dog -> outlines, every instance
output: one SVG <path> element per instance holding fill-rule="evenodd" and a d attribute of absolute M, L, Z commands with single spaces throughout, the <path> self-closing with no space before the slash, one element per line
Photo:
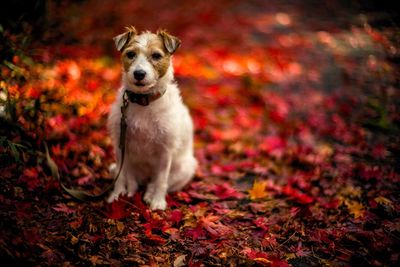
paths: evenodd
<path fill-rule="evenodd" d="M 181 42 L 178 38 L 162 30 L 152 33 L 147 31 L 139 34 L 133 26 L 126 27 L 126 32 L 114 37 L 116 49 L 121 53 L 122 67 L 122 85 L 111 108 L 108 119 L 108 128 L 114 146 L 117 161 L 114 170 L 120 167 L 122 155 L 118 147 L 119 143 L 121 111 L 121 106 L 124 100 L 124 94 L 128 94 L 130 100 L 126 110 L 126 122 L 127 126 L 125 142 L 125 156 L 121 172 L 107 200 L 110 203 L 116 200 L 122 195 L 133 196 L 140 186 L 145 186 L 146 189 L 143 200 L 149 204 L 151 210 L 165 210 L 167 206 L 166 197 L 167 193 L 181 190 L 193 177 L 198 164 L 194 156 L 193 145 L 193 123 L 188 108 L 183 104 L 179 89 L 174 79 L 172 56 L 179 47 Z"/>

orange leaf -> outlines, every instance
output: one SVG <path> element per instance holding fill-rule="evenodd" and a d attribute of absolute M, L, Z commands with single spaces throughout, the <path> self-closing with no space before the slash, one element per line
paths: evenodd
<path fill-rule="evenodd" d="M 354 217 L 355 218 L 363 217 L 364 215 L 365 210 L 363 205 L 360 203 L 356 201 L 345 201 L 345 203 L 347 207 L 350 212 Z"/>
<path fill-rule="evenodd" d="M 266 191 L 265 192 L 267 183 L 263 181 L 259 182 L 260 181 L 255 181 L 253 185 L 252 189 L 249 190 L 250 199 L 255 200 L 255 199 L 264 198 L 268 195 Z"/>
<path fill-rule="evenodd" d="M 260 263 L 269 264 L 273 262 L 265 258 L 263 258 L 257 257 L 259 258 L 255 258 L 254 260 Z"/>
<path fill-rule="evenodd" d="M 388 207 L 393 208 L 393 202 L 390 200 L 384 197 L 380 196 L 381 197 L 376 197 L 374 200 L 378 203 L 384 206 L 390 206 Z"/>

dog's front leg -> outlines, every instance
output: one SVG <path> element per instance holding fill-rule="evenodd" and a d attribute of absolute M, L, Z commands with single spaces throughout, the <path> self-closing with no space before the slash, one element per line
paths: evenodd
<path fill-rule="evenodd" d="M 119 196 L 128 195 L 126 196 L 130 197 L 134 195 L 138 187 L 136 180 L 135 181 L 136 176 L 134 172 L 128 163 L 129 159 L 127 154 L 125 154 L 126 159 L 122 167 L 121 172 L 116 182 L 112 191 L 106 201 L 110 203 L 117 200 L 118 200 Z M 117 159 L 117 163 L 112 164 L 109 168 L 110 172 L 113 176 L 117 175 L 120 167 L 119 167 L 122 163 L 121 151 L 118 149 L 115 151 Z"/>
<path fill-rule="evenodd" d="M 154 179 L 148 184 L 144 199 L 150 206 L 151 210 L 165 210 L 167 206 L 166 197 L 167 192 L 168 188 L 168 181 L 171 165 L 172 157 L 170 153 L 164 152 L 160 158 L 160 162 L 159 166 L 157 166 L 155 174 Z"/>

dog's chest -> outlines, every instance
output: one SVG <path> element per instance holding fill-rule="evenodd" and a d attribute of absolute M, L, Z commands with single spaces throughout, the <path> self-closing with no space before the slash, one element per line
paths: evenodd
<path fill-rule="evenodd" d="M 140 114 L 135 114 L 129 117 L 127 121 L 127 133 L 126 137 L 130 152 L 134 155 L 138 155 L 139 157 L 154 156 L 154 155 L 166 141 L 167 137 L 167 133 L 164 124 L 159 117 L 154 116 L 150 113 L 142 113 Z"/>

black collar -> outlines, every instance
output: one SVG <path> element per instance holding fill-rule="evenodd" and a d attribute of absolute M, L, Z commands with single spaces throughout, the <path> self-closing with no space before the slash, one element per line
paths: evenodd
<path fill-rule="evenodd" d="M 142 94 L 133 92 L 127 89 L 125 89 L 126 94 L 130 102 L 135 103 L 142 106 L 147 106 L 152 102 L 158 99 L 165 94 L 165 89 L 163 92 L 159 92 L 146 94 Z"/>

